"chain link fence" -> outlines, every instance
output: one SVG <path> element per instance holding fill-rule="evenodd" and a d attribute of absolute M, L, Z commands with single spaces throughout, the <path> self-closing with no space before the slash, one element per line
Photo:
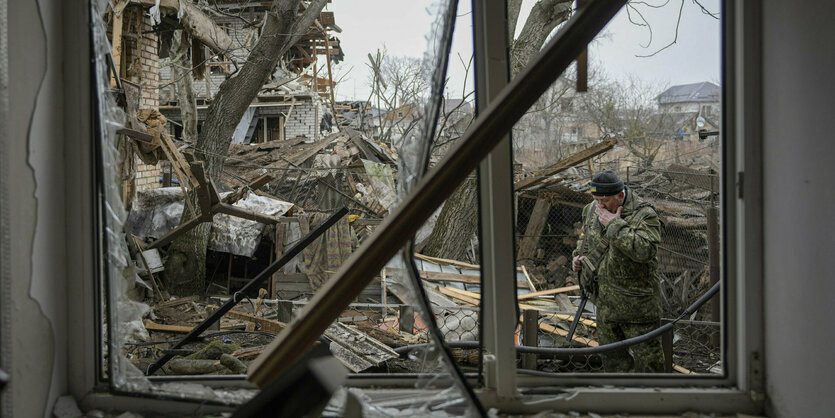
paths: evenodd
<path fill-rule="evenodd" d="M 625 150 L 618 146 L 608 153 L 553 174 L 536 176 L 544 171 L 540 168 L 534 169 L 516 164 L 516 262 L 524 266 L 539 289 L 563 287 L 578 284 L 576 276 L 571 269 L 572 255 L 582 228 L 582 209 L 594 199 L 588 191 L 592 174 L 607 169 L 615 170 L 633 193 L 652 204 L 664 225 L 661 242 L 658 246 L 657 284 L 660 290 L 662 318 L 675 318 L 705 292 L 719 278 L 719 206 L 720 186 L 717 165 L 709 163 L 718 159 L 718 140 L 690 144 L 659 144 L 659 158 L 650 163 L 630 164 Z M 679 373 L 722 373 L 719 343 L 721 332 L 717 298 L 703 306 L 692 316 L 678 323 L 665 341 L 672 364 Z M 575 356 L 545 359 L 540 354 L 538 366 L 541 371 L 568 372 L 602 372 L 599 355 Z M 570 323 L 565 320 L 554 322 L 539 313 L 536 343 L 540 347 L 569 347 L 565 335 Z M 597 338 L 594 327 L 580 324 L 575 335 L 596 345 Z M 565 150 L 559 155 L 573 155 L 584 150 L 583 145 L 571 144 L 575 148 Z M 565 298 L 576 304 L 576 295 Z M 586 318 L 594 319 L 593 313 L 587 312 Z M 591 345 L 578 343 L 575 338 L 575 346 Z M 571 316 L 575 312 L 562 312 Z"/>

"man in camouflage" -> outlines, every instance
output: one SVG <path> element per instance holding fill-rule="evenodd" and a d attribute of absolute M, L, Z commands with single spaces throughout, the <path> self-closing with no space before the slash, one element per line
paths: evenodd
<path fill-rule="evenodd" d="M 663 226 L 653 207 L 624 185 L 621 179 L 611 169 L 594 175 L 591 185 L 591 192 L 595 200 L 583 208 L 583 233 L 573 254 L 572 269 L 580 273 L 580 284 L 597 307 L 597 330 L 600 344 L 604 345 L 644 334 L 660 326 L 659 288 L 656 284 L 657 248 Z M 606 372 L 664 373 L 664 358 L 660 336 L 648 341 L 619 350 L 603 353 L 603 367 Z"/>

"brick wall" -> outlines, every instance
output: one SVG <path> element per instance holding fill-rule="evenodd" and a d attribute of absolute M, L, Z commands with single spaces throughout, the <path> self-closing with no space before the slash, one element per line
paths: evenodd
<path fill-rule="evenodd" d="M 319 125 L 317 118 L 316 106 L 318 109 L 318 117 L 320 120 L 325 111 L 324 107 L 318 102 L 314 102 L 310 99 L 307 99 L 302 102 L 295 105 L 290 116 L 285 123 L 285 138 L 291 139 L 301 135 L 312 139 L 316 137 L 317 132 Z"/>
<path fill-rule="evenodd" d="M 139 66 L 140 70 L 138 82 L 141 88 L 139 108 L 159 108 L 159 85 L 160 81 L 159 66 L 158 35 L 154 33 L 148 17 L 143 16 L 141 20 L 141 31 L 139 35 Z M 159 164 L 155 166 L 147 165 L 136 158 L 136 190 L 154 189 L 161 186 L 159 179 L 161 175 Z"/>

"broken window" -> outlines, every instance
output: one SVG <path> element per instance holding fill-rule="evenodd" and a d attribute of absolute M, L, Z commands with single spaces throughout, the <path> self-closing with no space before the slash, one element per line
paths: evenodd
<path fill-rule="evenodd" d="M 432 24 L 427 52 L 419 58 L 393 48 L 368 54 L 369 82 L 365 97 L 340 98 L 335 81 L 335 61 L 345 59 L 337 33 L 339 12 L 314 22 L 261 73 L 267 81 L 236 112 L 222 106 L 228 95 L 245 90 L 238 79 L 258 49 L 258 24 L 268 5 L 214 4 L 236 23 L 218 23 L 211 34 L 191 33 L 191 45 L 208 48 L 237 66 L 233 76 L 214 79 L 211 62 L 208 78 L 191 77 L 191 88 L 170 70 L 157 69 L 162 88 L 155 93 L 114 78 L 111 90 L 108 63 L 116 40 L 103 37 L 117 23 L 98 20 L 94 30 L 98 55 L 105 246 L 109 279 L 104 282 L 102 369 L 117 388 L 170 394 L 186 387 L 160 385 L 161 378 L 231 374 L 241 381 L 246 369 L 264 365 L 278 334 L 300 315 L 307 315 L 345 263 L 382 225 L 428 169 L 440 163 L 464 136 L 475 117 L 471 52 L 445 57 L 453 20 L 459 33 L 468 34 L 469 5 L 439 2 L 428 9 Z M 604 372 L 603 354 L 563 351 L 568 348 L 601 346 L 597 294 L 585 303 L 572 264 L 584 227 L 583 208 L 594 200 L 589 182 L 595 172 L 611 168 L 621 177 L 630 194 L 649 202 L 665 226 L 655 247 L 658 265 L 651 278 L 659 309 L 658 322 L 678 320 L 662 338 L 664 373 L 723 375 L 717 300 L 679 318 L 718 278 L 719 148 L 723 142 L 700 143 L 694 116 L 661 110 L 685 106 L 660 102 L 660 89 L 602 74 L 609 57 L 592 46 L 587 71 L 567 71 L 541 97 L 513 129 L 513 227 L 516 240 L 506 281 L 513 284 L 514 303 L 497 307 L 519 324 L 513 337 L 518 352 L 506 369 L 524 374 L 552 376 Z M 364 378 L 402 376 L 426 391 L 424 396 L 380 404 L 358 392 L 342 391 L 340 397 L 406 410 L 459 410 L 471 408 L 463 378 L 484 385 L 484 361 L 496 362 L 494 353 L 483 352 L 482 335 L 496 332 L 482 320 L 484 285 L 480 280 L 485 251 L 478 236 L 478 179 L 473 171 L 399 255 L 383 264 L 378 274 L 344 300 L 346 306 L 316 339 L 353 375 L 348 384 L 361 385 Z M 511 75 L 516 77 L 541 49 L 520 50 L 530 36 L 541 46 L 552 33 L 531 34 L 524 27 L 539 25 L 542 14 L 523 9 L 507 48 Z M 231 405 L 253 395 L 233 390 L 208 392 L 203 387 L 186 395 Z M 222 318 L 186 344 L 181 341 L 215 314 Z M 549 26 L 556 31 L 575 11 L 568 4 Z M 445 67 L 466 75 L 443 84 Z M 160 10 L 168 25 L 174 25 L 176 11 Z M 160 23 L 148 26 L 148 36 L 163 36 Z M 208 137 L 230 138 L 224 145 L 206 141 Z M 709 20 L 703 25 L 718 34 L 718 23 Z M 131 4 L 145 18 L 156 13 Z M 434 343 L 442 335 L 450 351 Z M 139 54 L 154 50 L 138 44 Z M 668 141 L 672 132 L 684 141 Z M 424 290 L 413 295 L 415 281 Z M 93 8 L 96 17 L 109 12 Z M 234 113 L 234 121 L 218 122 Z"/>
<path fill-rule="evenodd" d="M 577 64 L 561 75 L 513 128 L 516 213 L 516 262 L 523 266 L 542 296 L 519 295 L 524 346 L 535 347 L 523 356 L 522 374 L 556 376 L 578 373 L 653 373 L 657 375 L 724 375 L 718 296 L 682 318 L 684 312 L 719 281 L 720 240 L 719 229 L 721 139 L 706 145 L 695 131 L 700 106 L 688 107 L 697 101 L 713 100 L 700 108 L 720 107 L 719 86 L 709 81 L 719 79 L 719 17 L 697 11 L 653 9 L 641 4 L 629 4 L 608 24 L 607 35 L 594 40 Z M 524 48 L 534 36 L 547 36 L 526 29 L 523 25 L 545 24 L 557 31 L 573 12 L 566 3 L 565 14 L 557 17 L 534 14 L 518 23 L 509 53 L 518 73 L 536 55 Z M 591 348 L 636 337 L 675 321 L 667 332 L 642 343 L 606 353 Z M 700 46 L 698 53 L 680 44 L 666 45 L 657 39 L 662 29 L 682 39 L 710 39 L 714 43 Z M 596 191 L 594 177 L 605 170 L 612 170 L 626 188 Z M 601 192 L 624 200 L 601 210 L 594 198 Z M 699 84 L 677 74 L 699 64 Z M 623 240 L 633 238 L 651 254 L 641 259 L 637 247 L 626 247 Z M 647 35 L 647 25 L 657 37 L 649 43 L 635 41 L 636 35 Z M 604 228 L 611 217 L 598 216 L 598 212 L 617 213 L 618 221 Z M 671 26 L 680 14 L 691 23 L 679 27 Z M 699 93 L 708 89 L 717 93 L 707 98 Z M 585 348 L 572 354 L 568 347 Z M 671 80 L 669 87 L 655 80 Z M 583 271 L 593 271 L 586 280 Z"/>
<path fill-rule="evenodd" d="M 472 77 L 458 76 L 454 88 L 463 92 L 455 107 L 441 108 L 447 59 L 443 53 L 451 41 L 456 4 L 442 3 L 418 7 L 430 28 L 428 37 L 419 32 L 413 41 L 429 45 L 421 57 L 409 57 L 392 48 L 379 58 L 369 106 L 354 106 L 335 98 L 332 59 L 343 58 L 332 13 L 321 23 L 311 11 L 325 2 L 305 2 L 295 18 L 308 24 L 307 34 L 286 40 L 272 67 L 260 69 L 268 82 L 247 99 L 252 103 L 236 110 L 224 99 L 246 89 L 245 70 L 258 64 L 259 43 L 268 36 L 251 31 L 259 19 L 276 18 L 262 2 L 211 5 L 222 13 L 185 2 L 150 9 L 140 4 L 128 4 L 125 10 L 141 16 L 146 36 L 126 51 L 143 57 L 151 72 L 140 73 L 136 87 L 121 77 L 111 58 L 120 39 L 119 20 L 109 4 L 93 4 L 102 169 L 104 273 L 102 283 L 102 374 L 116 389 L 197 398 L 224 405 L 242 401 L 253 394 L 242 390 L 214 390 L 179 384 L 161 384 L 158 378 L 235 375 L 242 380 L 247 367 L 308 304 L 357 247 L 373 233 L 428 167 L 437 162 L 472 121 Z M 476 342 L 466 350 L 455 351 L 455 361 L 476 377 L 480 363 L 478 298 L 461 299 L 479 287 L 479 247 L 474 220 L 463 217 L 434 230 L 431 222 L 416 244 L 417 280 L 430 296 L 433 326 L 421 310 L 406 278 L 407 265 L 399 257 L 386 264 L 368 286 L 346 301 L 347 308 L 325 331 L 320 342 L 353 374 L 418 376 L 423 385 L 449 385 L 447 367 L 429 337 L 429 327 L 437 327 L 448 340 Z M 210 57 L 221 57 L 238 65 L 240 72 L 229 78 L 214 78 L 219 63 Z M 268 21 L 259 25 L 287 38 L 292 21 Z M 408 120 L 384 120 L 379 116 L 402 105 L 409 111 Z M 159 60 L 157 38 L 173 39 L 169 59 Z M 437 398 L 410 402 L 415 407 L 437 406 Z M 185 25 L 178 18 L 208 23 L 201 27 Z M 457 72 L 464 74 L 471 70 L 465 58 Z M 457 124 L 457 134 L 448 137 L 447 125 Z M 467 195 L 474 206 L 474 176 Z M 469 231 L 466 235 L 456 225 L 465 220 Z M 161 89 L 147 87 L 159 76 Z M 232 138 L 221 145 L 211 138 Z M 227 17 L 249 23 L 229 24 Z M 446 236 L 431 236 L 445 228 Z M 277 2 L 275 8 L 294 2 Z"/>

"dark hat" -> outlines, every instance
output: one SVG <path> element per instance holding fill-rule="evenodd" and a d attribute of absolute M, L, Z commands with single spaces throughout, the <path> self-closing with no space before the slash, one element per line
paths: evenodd
<path fill-rule="evenodd" d="M 592 179 L 590 192 L 596 196 L 606 196 L 618 194 L 620 192 L 624 189 L 624 183 L 613 170 L 606 170 L 596 174 Z"/>

